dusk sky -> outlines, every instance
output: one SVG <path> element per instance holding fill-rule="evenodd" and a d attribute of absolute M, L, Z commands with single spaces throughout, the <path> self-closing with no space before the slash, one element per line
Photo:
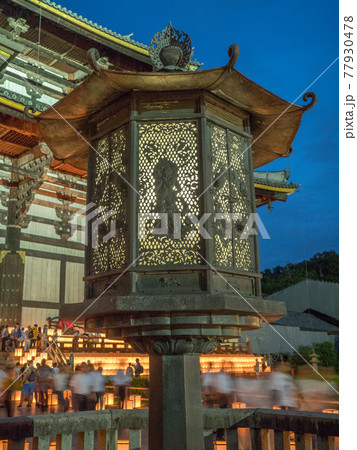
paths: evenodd
<path fill-rule="evenodd" d="M 194 58 L 204 63 L 203 69 L 224 66 L 228 60 L 227 51 L 232 42 L 240 46 L 240 54 L 235 68 L 255 82 L 288 101 L 293 101 L 338 57 L 338 4 L 337 0 L 314 1 L 299 0 L 257 1 L 253 2 L 198 0 L 174 2 L 150 1 L 120 2 L 116 0 L 103 0 L 99 2 L 84 0 L 59 0 L 61 5 L 99 24 L 123 35 L 134 33 L 133 39 L 148 45 L 153 35 L 165 28 L 170 20 L 174 27 L 188 33 L 195 48 Z M 266 206 L 257 209 L 270 235 L 272 240 L 260 240 L 260 257 L 262 269 L 310 258 L 316 253 L 331 250 L 338 251 L 338 61 L 308 90 L 316 92 L 318 99 L 316 106 L 304 115 L 298 134 L 293 143 L 294 153 L 290 158 L 280 159 L 258 170 L 281 170 L 290 167 L 291 176 L 290 180 L 301 185 L 300 189 L 288 199 L 287 203 L 274 202 L 274 212 L 269 212 Z M 300 97 L 296 103 L 302 105 L 303 101 Z"/>

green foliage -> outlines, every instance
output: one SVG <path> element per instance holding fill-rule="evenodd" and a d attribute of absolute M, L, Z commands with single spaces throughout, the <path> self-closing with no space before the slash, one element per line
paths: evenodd
<path fill-rule="evenodd" d="M 314 349 L 316 353 L 318 356 L 318 363 L 320 366 L 327 367 L 333 367 L 338 368 L 338 360 L 337 353 L 332 343 L 330 342 L 322 342 L 324 343 L 316 344 L 314 345 Z"/>
<path fill-rule="evenodd" d="M 264 295 L 270 295 L 274 293 L 304 280 L 307 278 L 311 279 L 337 283 L 339 280 L 339 255 L 334 251 L 327 251 L 329 252 L 318 253 L 308 260 L 295 264 L 288 263 L 285 267 L 277 266 L 272 269 L 267 269 L 263 272 L 262 285 L 262 291 Z"/>
<path fill-rule="evenodd" d="M 302 357 L 295 353 L 289 356 L 289 362 L 292 368 L 295 368 L 300 365 L 305 365 L 307 360 L 311 365 L 311 355 L 314 351 L 318 358 L 318 366 L 325 367 L 333 367 L 338 371 L 338 359 L 336 350 L 332 343 L 328 342 L 324 342 L 317 344 L 313 344 L 313 346 L 305 346 L 299 347 L 298 351 Z"/>
<path fill-rule="evenodd" d="M 306 361 L 310 363 L 311 363 L 311 358 L 310 356 L 313 352 L 313 348 L 309 346 L 300 346 L 298 350 L 301 356 L 294 352 L 293 354 L 289 356 L 289 362 L 292 368 L 295 368 L 300 365 L 304 365 L 307 364 Z"/>
<path fill-rule="evenodd" d="M 131 380 L 130 386 L 133 387 L 149 388 L 149 378 L 145 377 L 133 377 L 132 382 Z M 148 398 L 149 392 L 146 390 L 138 390 L 136 389 L 131 391 L 132 394 L 141 395 L 142 398 Z"/>
<path fill-rule="evenodd" d="M 149 378 L 145 377 L 133 377 L 132 382 L 131 380 L 130 386 L 135 387 L 143 387 L 148 388 L 149 386 Z"/>

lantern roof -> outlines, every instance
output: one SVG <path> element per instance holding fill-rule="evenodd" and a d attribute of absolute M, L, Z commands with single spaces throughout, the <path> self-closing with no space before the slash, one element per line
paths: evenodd
<path fill-rule="evenodd" d="M 252 136 L 253 163 L 255 168 L 262 166 L 280 157 L 289 156 L 292 150 L 291 146 L 299 127 L 303 113 L 314 106 L 316 102 L 316 94 L 309 92 L 303 96 L 303 101 L 311 100 L 308 104 L 301 106 L 286 101 L 265 89 L 246 77 L 234 68 L 239 52 L 239 47 L 234 44 L 229 49 L 230 59 L 226 66 L 207 70 L 159 72 L 134 72 L 103 69 L 98 62 L 99 56 L 93 48 L 88 52 L 95 71 L 88 79 L 62 99 L 37 117 L 38 125 L 43 138 L 51 149 L 55 157 L 80 169 L 87 170 L 88 148 L 88 137 L 86 133 L 86 123 L 91 115 L 124 95 L 133 91 L 155 92 L 200 90 L 209 92 L 247 111 L 250 115 L 250 131 Z"/>

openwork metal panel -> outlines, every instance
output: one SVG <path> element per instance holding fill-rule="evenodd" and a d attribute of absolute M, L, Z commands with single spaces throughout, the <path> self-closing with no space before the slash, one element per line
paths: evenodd
<path fill-rule="evenodd" d="M 201 263 L 198 255 L 200 240 L 199 233 L 188 218 L 187 214 L 199 215 L 198 190 L 198 159 L 197 126 L 196 122 L 177 121 L 171 122 L 142 123 L 138 125 L 139 131 L 139 213 L 143 214 L 168 213 L 168 233 L 164 235 L 155 235 L 150 232 L 151 229 L 160 227 L 161 221 L 156 219 L 148 220 L 139 220 L 139 238 L 138 250 L 141 255 L 137 263 L 142 266 L 154 266 L 168 264 L 183 264 L 188 265 Z M 174 233 L 175 226 L 174 213 L 180 213 L 181 234 L 178 238 Z"/>
<path fill-rule="evenodd" d="M 94 162 L 94 183 L 92 201 L 98 207 L 102 208 L 102 212 L 99 213 L 98 217 L 106 213 L 110 212 L 111 216 L 105 219 L 103 223 L 99 228 L 98 244 L 96 248 L 92 248 L 91 256 L 91 273 L 100 273 L 119 268 L 124 267 L 127 257 L 127 250 L 129 243 L 128 239 L 127 210 L 127 195 L 128 189 L 124 180 L 128 179 L 127 146 L 127 127 L 125 126 L 98 140 L 96 147 L 97 152 L 93 152 Z M 103 242 L 103 238 L 110 230 L 110 223 L 115 222 L 116 234 L 105 242 Z"/>
<path fill-rule="evenodd" d="M 230 195 L 229 176 L 228 166 L 229 166 L 226 129 L 215 126 L 209 122 L 208 123 L 210 130 L 211 153 L 212 165 L 213 199 L 214 213 L 231 213 L 231 208 L 229 200 Z M 214 264 L 227 267 L 233 267 L 233 245 L 232 240 L 225 238 L 225 228 L 223 224 L 223 220 L 215 216 L 213 225 L 214 233 L 215 257 Z"/>
<path fill-rule="evenodd" d="M 256 271 L 255 252 L 255 239 L 252 228 L 253 222 L 248 219 L 253 210 L 254 192 L 252 192 L 252 180 L 253 172 L 250 166 L 250 142 L 247 138 L 228 132 L 228 136 L 231 168 L 230 173 L 230 180 L 232 200 L 232 212 L 239 214 L 239 218 L 236 224 L 233 228 L 234 250 L 234 264 L 235 268 L 253 272 Z"/>
<path fill-rule="evenodd" d="M 251 182 L 252 172 L 249 164 L 250 150 L 246 150 L 249 145 L 249 140 L 208 122 L 210 142 L 210 156 L 212 164 L 212 194 L 215 217 L 213 222 L 214 234 L 214 249 L 215 257 L 214 264 L 218 266 L 240 269 L 246 271 L 255 271 L 254 238 L 247 233 L 249 229 L 249 215 L 253 211 Z M 218 218 L 216 214 L 237 214 L 231 217 L 232 223 L 232 236 L 227 236 L 227 222 L 229 215 L 225 220 Z"/>

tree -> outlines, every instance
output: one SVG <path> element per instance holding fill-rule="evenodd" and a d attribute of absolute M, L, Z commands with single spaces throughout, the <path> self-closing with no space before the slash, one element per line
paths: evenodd
<path fill-rule="evenodd" d="M 289 356 L 289 362 L 292 368 L 296 368 L 298 366 L 307 364 L 307 362 L 311 364 L 311 355 L 314 351 L 318 358 L 318 365 L 324 367 L 333 367 L 338 371 L 338 359 L 336 350 L 332 343 L 326 341 L 322 343 L 314 344 L 311 346 L 302 346 L 298 348 L 298 353 L 294 352 L 293 354 Z"/>
<path fill-rule="evenodd" d="M 338 360 L 337 353 L 335 348 L 331 342 L 322 342 L 324 343 L 315 344 L 314 347 L 315 352 L 318 356 L 318 363 L 320 366 L 327 367 L 335 367 L 337 370 L 338 364 Z"/>
<path fill-rule="evenodd" d="M 311 279 L 332 282 L 339 282 L 339 255 L 334 251 L 327 251 L 325 252 L 316 254 L 311 258 L 295 264 L 289 263 L 285 267 L 277 266 L 272 269 L 267 269 L 263 272 L 262 285 L 262 289 L 263 295 L 270 295 L 278 291 L 305 280 L 306 278 Z"/>

